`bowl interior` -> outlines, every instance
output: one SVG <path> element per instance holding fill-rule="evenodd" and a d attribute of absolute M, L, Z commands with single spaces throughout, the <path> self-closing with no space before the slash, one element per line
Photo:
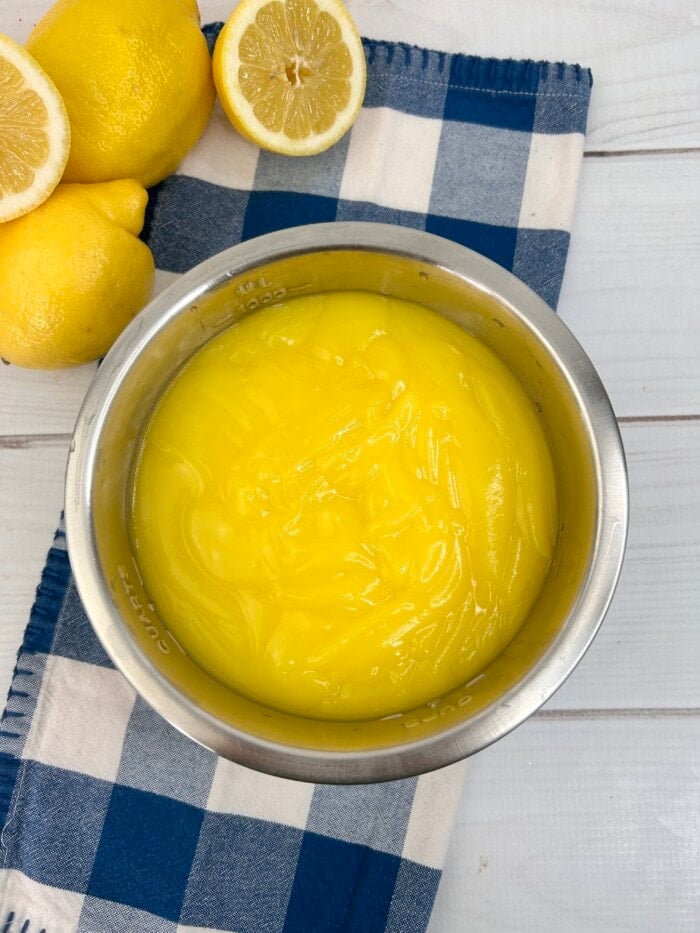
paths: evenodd
<path fill-rule="evenodd" d="M 223 755 L 274 773 L 327 780 L 365 780 L 426 771 L 484 746 L 515 724 L 511 708 L 529 680 L 557 654 L 560 671 L 572 628 L 592 625 L 581 610 L 599 523 L 599 467 L 589 410 L 582 403 L 576 377 L 543 335 L 541 327 L 493 289 L 431 260 L 378 249 L 318 249 L 220 270 L 213 279 L 205 276 L 183 296 L 182 290 L 163 295 L 130 329 L 114 351 L 109 388 L 90 426 L 78 471 L 86 490 L 93 550 L 91 575 L 102 587 L 102 609 L 83 589 L 80 572 L 75 577 L 96 631 L 118 665 L 150 702 L 176 726 Z M 152 608 L 133 557 L 127 527 L 127 497 L 134 454 L 142 430 L 158 397 L 183 362 L 199 347 L 241 317 L 287 297 L 342 289 L 367 290 L 420 302 L 457 321 L 491 347 L 521 380 L 542 420 L 551 446 L 557 476 L 560 528 L 551 569 L 532 612 L 510 645 L 475 679 L 413 711 L 378 720 L 330 722 L 287 715 L 255 703 L 219 684 L 185 655 Z M 546 699 L 582 654 L 580 631 L 564 674 L 550 687 L 532 686 L 521 720 Z M 411 767 L 401 758 L 401 749 L 412 747 Z M 451 737 L 450 746 L 437 749 L 433 739 Z M 539 302 L 540 323 L 552 314 Z M 352 758 L 359 753 L 365 765 L 352 768 Z M 382 766 L 365 767 L 374 756 Z M 69 487 L 66 512 L 71 510 Z"/>

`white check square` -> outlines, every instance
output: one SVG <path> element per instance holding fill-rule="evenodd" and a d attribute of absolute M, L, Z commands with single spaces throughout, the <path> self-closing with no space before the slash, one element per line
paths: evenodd
<path fill-rule="evenodd" d="M 584 136 L 578 133 L 564 134 L 548 134 L 532 133 L 518 224 L 521 228 L 540 229 L 571 230 L 576 189 L 582 158 Z"/>
<path fill-rule="evenodd" d="M 74 771 L 108 781 L 114 781 L 117 775 L 127 724 L 135 701 L 135 692 L 120 673 L 114 670 L 52 655 L 48 660 L 37 707 L 23 754 L 24 759 L 32 759 L 47 765 Z"/>
<path fill-rule="evenodd" d="M 246 140 L 234 129 L 217 100 L 206 129 L 198 144 L 187 155 L 177 170 L 177 174 L 186 175 L 229 188 L 247 191 L 252 190 L 260 151 L 259 147 Z"/>
<path fill-rule="evenodd" d="M 208 810 L 276 822 L 301 829 L 305 828 L 315 785 L 275 777 L 256 772 L 220 758 L 216 768 L 207 805 Z"/>
<path fill-rule="evenodd" d="M 155 278 L 152 296 L 154 298 L 171 285 L 175 281 L 180 278 L 180 273 L 172 272 L 156 268 L 155 273 Z"/>
<path fill-rule="evenodd" d="M 422 775 L 418 779 L 409 820 L 403 846 L 402 857 L 433 868 L 442 869 L 451 829 L 461 794 L 465 769 L 465 762 L 459 762 L 445 768 Z"/>
<path fill-rule="evenodd" d="M 355 201 L 366 201 L 386 207 L 425 214 L 428 210 L 442 125 L 440 120 L 415 116 L 387 108 L 363 108 L 351 132 L 349 147 L 340 192 L 340 198 Z"/>
<path fill-rule="evenodd" d="M 84 894 L 60 889 L 34 881 L 18 870 L 2 869 L 0 873 L 0 921 L 8 921 L 2 930 L 30 931 L 51 930 L 70 931 L 77 930 L 84 901 Z M 7 917 L 10 911 L 14 914 L 13 918 Z"/>

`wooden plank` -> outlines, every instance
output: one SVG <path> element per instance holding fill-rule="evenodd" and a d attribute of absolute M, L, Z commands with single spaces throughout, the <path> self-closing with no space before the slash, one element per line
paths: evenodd
<path fill-rule="evenodd" d="M 624 436 L 629 462 L 632 508 L 630 542 L 622 580 L 609 614 L 592 648 L 564 687 L 550 700 L 547 710 L 700 707 L 700 678 L 696 675 L 700 653 L 700 630 L 697 625 L 697 607 L 700 602 L 700 488 L 697 465 L 700 460 L 700 421 L 624 425 Z M 46 553 L 62 505 L 64 464 L 69 441 L 52 439 L 15 449 L 0 449 L 0 587 L 0 603 L 5 613 L 0 629 L 0 693 L 8 679 Z"/>
<path fill-rule="evenodd" d="M 86 391 L 96 370 L 96 366 L 92 364 L 71 369 L 50 371 L 27 370 L 14 366 L 1 366 L 0 371 L 0 435 L 55 434 L 71 433 Z"/>
<path fill-rule="evenodd" d="M 592 68 L 595 80 L 586 148 L 593 150 L 639 149 L 700 146 L 700 17 L 696 0 L 621 0 L 613 4 L 602 4 L 596 0 L 503 0 L 497 4 L 489 0 L 445 0 L 427 5 L 417 0 L 347 0 L 361 33 L 378 39 L 399 40 L 419 45 L 486 56 L 575 61 Z M 3 0 L 0 29 L 22 42 L 50 4 L 49 0 Z M 227 19 L 236 4 L 235 0 L 199 0 L 203 22 Z"/>
<path fill-rule="evenodd" d="M 700 316 L 697 308 L 700 286 L 700 153 L 684 155 L 663 155 L 584 160 L 567 268 L 559 308 L 562 316 L 586 349 L 599 371 L 619 416 L 640 416 L 678 414 L 700 414 L 700 369 L 697 364 L 697 349 L 700 345 Z"/>
<path fill-rule="evenodd" d="M 15 661 L 45 560 L 62 509 L 65 464 L 68 450 L 68 439 L 59 440 L 44 440 L 39 443 L 28 442 L 17 448 L 0 447 L 0 604 L 2 612 L 0 628 L 0 698 L 4 699 L 10 684 Z"/>
<path fill-rule="evenodd" d="M 700 594 L 700 421 L 623 425 L 630 479 L 631 517 L 629 543 L 620 584 L 607 618 L 592 646 L 574 674 L 549 703 L 547 709 L 651 707 L 700 707 L 700 628 L 697 623 Z"/>
<path fill-rule="evenodd" d="M 698 840 L 700 833 L 700 717 L 658 720 L 641 718 L 564 722 L 533 720 L 469 761 L 464 791 L 428 933 L 519 933 L 617 931 L 690 933 L 697 930 L 700 913 L 700 882 Z"/>

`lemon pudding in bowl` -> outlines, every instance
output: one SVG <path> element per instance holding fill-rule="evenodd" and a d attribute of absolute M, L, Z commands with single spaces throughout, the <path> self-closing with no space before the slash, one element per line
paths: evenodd
<path fill-rule="evenodd" d="M 186 654 L 219 682 L 268 707 L 316 719 L 353 720 L 392 716 L 440 697 L 477 675 L 513 638 L 533 606 L 549 568 L 557 533 L 557 495 L 550 449 L 533 404 L 516 377 L 491 349 L 458 325 L 421 304 L 367 292 L 338 291 L 292 299 L 247 316 L 200 348 L 171 380 L 143 431 L 131 487 L 130 531 L 143 582 L 157 612 Z"/>

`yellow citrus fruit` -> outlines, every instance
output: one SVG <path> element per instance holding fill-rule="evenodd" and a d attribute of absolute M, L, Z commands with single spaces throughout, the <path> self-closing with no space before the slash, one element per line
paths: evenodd
<path fill-rule="evenodd" d="M 220 33 L 213 57 L 214 82 L 223 107 L 231 122 L 242 135 L 268 150 L 294 156 L 315 154 L 328 148 L 344 135 L 356 119 L 365 96 L 366 66 L 361 39 L 347 9 L 340 0 L 242 0 Z"/>
<path fill-rule="evenodd" d="M 205 38 L 199 29 L 199 12 L 195 0 L 58 0 L 33 31 L 26 46 L 58 86 L 70 118 L 73 142 L 63 181 L 92 182 L 135 177 L 147 187 L 170 175 L 203 133 L 215 98 L 210 59 Z"/>
<path fill-rule="evenodd" d="M 70 141 L 70 127 L 64 104 L 56 87 L 36 61 L 21 47 L 7 37 L 0 34 L 0 222 L 8 221 L 32 210 L 48 197 L 61 179 L 69 153 Z"/>
<path fill-rule="evenodd" d="M 51 369 L 84 363 L 104 355 L 118 335 L 149 298 L 154 280 L 154 261 L 149 249 L 138 237 L 144 221 L 147 194 L 142 185 L 133 179 L 90 185 L 60 184 L 46 201 L 29 214 L 0 225 L 0 356 L 6 361 L 25 367 Z"/>

